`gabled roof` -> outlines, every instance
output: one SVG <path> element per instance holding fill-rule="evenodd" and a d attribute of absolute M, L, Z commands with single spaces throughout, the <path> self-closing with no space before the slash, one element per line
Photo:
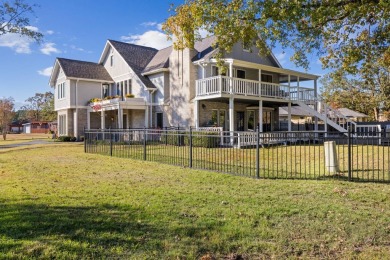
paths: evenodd
<path fill-rule="evenodd" d="M 193 62 L 199 60 L 212 58 L 214 55 L 218 50 L 218 48 L 213 48 L 213 45 L 216 40 L 216 36 L 209 36 L 195 43 L 194 48 L 198 51 L 198 55 L 193 58 L 192 60 Z M 281 64 L 279 62 L 271 51 L 270 50 L 270 55 L 267 56 L 273 64 L 277 67 L 282 68 Z"/>
<path fill-rule="evenodd" d="M 112 46 L 122 57 L 147 88 L 155 88 L 154 84 L 146 77 L 142 76 L 142 73 L 149 63 L 158 52 L 158 50 L 153 48 L 127 43 L 111 40 L 107 40 Z M 101 59 L 100 63 L 103 61 Z"/>
<path fill-rule="evenodd" d="M 158 69 L 167 68 L 169 67 L 169 57 L 172 52 L 173 47 L 171 46 L 168 47 L 160 50 L 159 50 L 152 59 L 143 71 L 143 73 L 145 73 L 158 70 Z"/>
<path fill-rule="evenodd" d="M 62 69 L 64 73 L 67 78 L 73 78 L 93 80 L 103 81 L 107 81 L 112 82 L 113 80 L 109 74 L 106 70 L 102 65 L 96 63 L 77 60 L 74 60 L 62 58 L 57 58 L 53 71 L 52 76 L 55 75 L 59 65 Z M 51 86 L 55 85 L 52 78 L 50 80 Z"/>

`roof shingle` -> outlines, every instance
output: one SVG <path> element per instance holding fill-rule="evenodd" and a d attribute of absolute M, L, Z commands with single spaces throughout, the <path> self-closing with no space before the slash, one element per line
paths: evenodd
<path fill-rule="evenodd" d="M 57 58 L 58 61 L 66 76 L 69 77 L 97 80 L 108 81 L 113 81 L 113 80 L 103 65 L 91 62 L 81 61 L 62 58 Z"/>
<path fill-rule="evenodd" d="M 154 84 L 146 77 L 142 76 L 141 74 L 146 67 L 156 54 L 159 50 L 149 47 L 141 46 L 112 40 L 108 40 L 112 46 L 116 49 L 126 62 L 132 69 L 134 72 L 144 84 L 147 88 L 155 88 Z"/>

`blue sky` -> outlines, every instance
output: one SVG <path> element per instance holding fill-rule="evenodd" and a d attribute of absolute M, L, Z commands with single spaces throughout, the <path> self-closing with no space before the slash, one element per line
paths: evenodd
<path fill-rule="evenodd" d="M 39 45 L 17 35 L 6 35 L 0 36 L 0 97 L 14 97 L 17 109 L 21 106 L 26 99 L 38 92 L 52 91 L 48 84 L 51 69 L 56 57 L 60 57 L 97 62 L 107 39 L 117 40 L 154 47 L 159 49 L 170 45 L 162 31 L 160 25 L 169 15 L 170 3 L 179 4 L 183 2 L 179 0 L 114 0 L 110 1 L 94 0 L 25 0 L 31 4 L 40 4 L 35 10 L 36 17 L 31 17 L 31 25 L 45 35 L 43 44 Z M 284 68 L 297 69 L 289 60 L 289 53 L 277 48 L 272 50 Z M 324 74 L 317 57 L 312 57 L 311 69 L 307 72 L 320 75 Z"/>

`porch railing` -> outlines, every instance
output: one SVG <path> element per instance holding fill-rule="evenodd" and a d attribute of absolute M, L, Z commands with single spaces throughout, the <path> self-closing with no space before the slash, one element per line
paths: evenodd
<path fill-rule="evenodd" d="M 312 100 L 313 102 L 314 90 L 315 89 L 294 86 L 290 86 L 285 84 L 278 84 L 245 79 L 233 78 L 225 76 L 217 76 L 209 78 L 196 80 L 196 96 L 204 96 L 216 94 L 228 94 L 248 96 L 274 98 L 278 99 L 295 100 L 307 101 Z"/>

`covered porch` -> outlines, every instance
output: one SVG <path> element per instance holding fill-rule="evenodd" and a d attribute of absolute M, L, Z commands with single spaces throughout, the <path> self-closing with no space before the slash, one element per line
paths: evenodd
<path fill-rule="evenodd" d="M 141 98 L 133 98 L 129 101 L 124 101 L 117 99 L 105 100 L 93 103 L 87 110 L 87 129 L 116 129 L 139 128 L 149 127 L 150 120 L 150 105 Z"/>

